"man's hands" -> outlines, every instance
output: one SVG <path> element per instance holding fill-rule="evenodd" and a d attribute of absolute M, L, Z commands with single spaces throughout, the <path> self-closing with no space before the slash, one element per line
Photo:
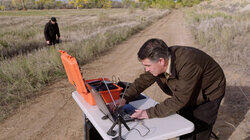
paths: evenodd
<path fill-rule="evenodd" d="M 50 41 L 46 41 L 47 44 L 50 44 Z"/>
<path fill-rule="evenodd" d="M 148 119 L 149 118 L 147 114 L 146 110 L 135 110 L 135 114 L 134 112 L 131 116 L 132 118 L 141 119 Z"/>
<path fill-rule="evenodd" d="M 132 118 L 141 119 L 148 119 L 149 118 L 146 112 L 146 110 L 135 110 L 135 111 L 131 116 Z M 124 106 L 126 104 L 126 100 L 125 99 L 122 99 L 118 100 L 115 102 L 118 107 L 120 104 L 120 107 Z M 112 104 L 109 104 L 109 107 L 114 111 L 116 109 L 114 104 L 110 103 Z"/>

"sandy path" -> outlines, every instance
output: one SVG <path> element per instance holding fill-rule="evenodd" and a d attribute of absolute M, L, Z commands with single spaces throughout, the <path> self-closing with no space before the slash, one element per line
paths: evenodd
<path fill-rule="evenodd" d="M 56 82 L 42 91 L 41 96 L 31 101 L 19 110 L 17 114 L 9 118 L 4 123 L 0 125 L 0 139 L 74 139 L 81 139 L 83 136 L 83 123 L 81 110 L 71 97 L 71 93 L 75 89 L 68 83 L 67 79 Z M 151 38 L 162 38 L 169 46 L 178 44 L 179 45 L 187 45 L 194 46 L 194 42 L 191 34 L 185 26 L 183 16 L 180 11 L 175 11 L 163 18 L 144 30 L 125 41 L 107 54 L 96 60 L 82 67 L 84 76 L 87 79 L 96 78 L 101 76 L 111 78 L 113 74 L 122 80 L 132 82 L 144 69 L 138 61 L 136 54 L 141 45 L 147 40 Z M 163 100 L 162 96 L 155 96 L 154 92 L 162 92 L 155 85 L 144 92 L 157 101 L 161 101 Z"/>

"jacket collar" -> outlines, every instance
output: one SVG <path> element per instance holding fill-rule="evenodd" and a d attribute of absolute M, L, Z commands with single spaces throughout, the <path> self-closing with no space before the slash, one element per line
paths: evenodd
<path fill-rule="evenodd" d="M 171 75 L 171 57 L 169 57 L 168 61 L 168 65 L 165 73 L 169 75 Z"/>
<path fill-rule="evenodd" d="M 165 74 L 166 73 L 163 73 L 157 76 L 159 78 L 173 79 L 177 77 L 176 74 L 175 59 L 176 59 L 175 55 L 173 51 L 169 49 L 170 51 L 171 57 L 170 70 L 170 74 L 167 78 Z"/>

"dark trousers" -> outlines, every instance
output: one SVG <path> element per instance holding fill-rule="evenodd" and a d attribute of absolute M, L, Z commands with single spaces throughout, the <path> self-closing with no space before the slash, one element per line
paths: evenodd
<path fill-rule="evenodd" d="M 219 107 L 223 96 L 216 99 L 213 101 L 209 101 L 205 102 L 205 103 L 193 108 L 184 108 L 178 111 L 178 115 L 179 114 L 189 120 L 194 123 L 195 127 L 195 130 L 191 133 L 184 135 L 179 138 L 182 140 L 209 140 L 213 127 L 217 117 Z"/>

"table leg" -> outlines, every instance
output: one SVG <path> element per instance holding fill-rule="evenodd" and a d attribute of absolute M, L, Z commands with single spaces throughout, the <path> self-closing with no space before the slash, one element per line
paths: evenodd
<path fill-rule="evenodd" d="M 89 131 L 90 130 L 89 121 L 85 114 L 83 112 L 83 119 L 84 125 L 83 123 L 84 129 L 84 140 L 90 140 L 90 136 Z"/>
<path fill-rule="evenodd" d="M 83 121 L 84 119 L 83 123 L 84 121 L 83 127 L 84 125 L 84 140 L 94 140 L 92 139 L 97 140 L 103 140 L 101 136 L 89 120 L 83 112 Z"/>

